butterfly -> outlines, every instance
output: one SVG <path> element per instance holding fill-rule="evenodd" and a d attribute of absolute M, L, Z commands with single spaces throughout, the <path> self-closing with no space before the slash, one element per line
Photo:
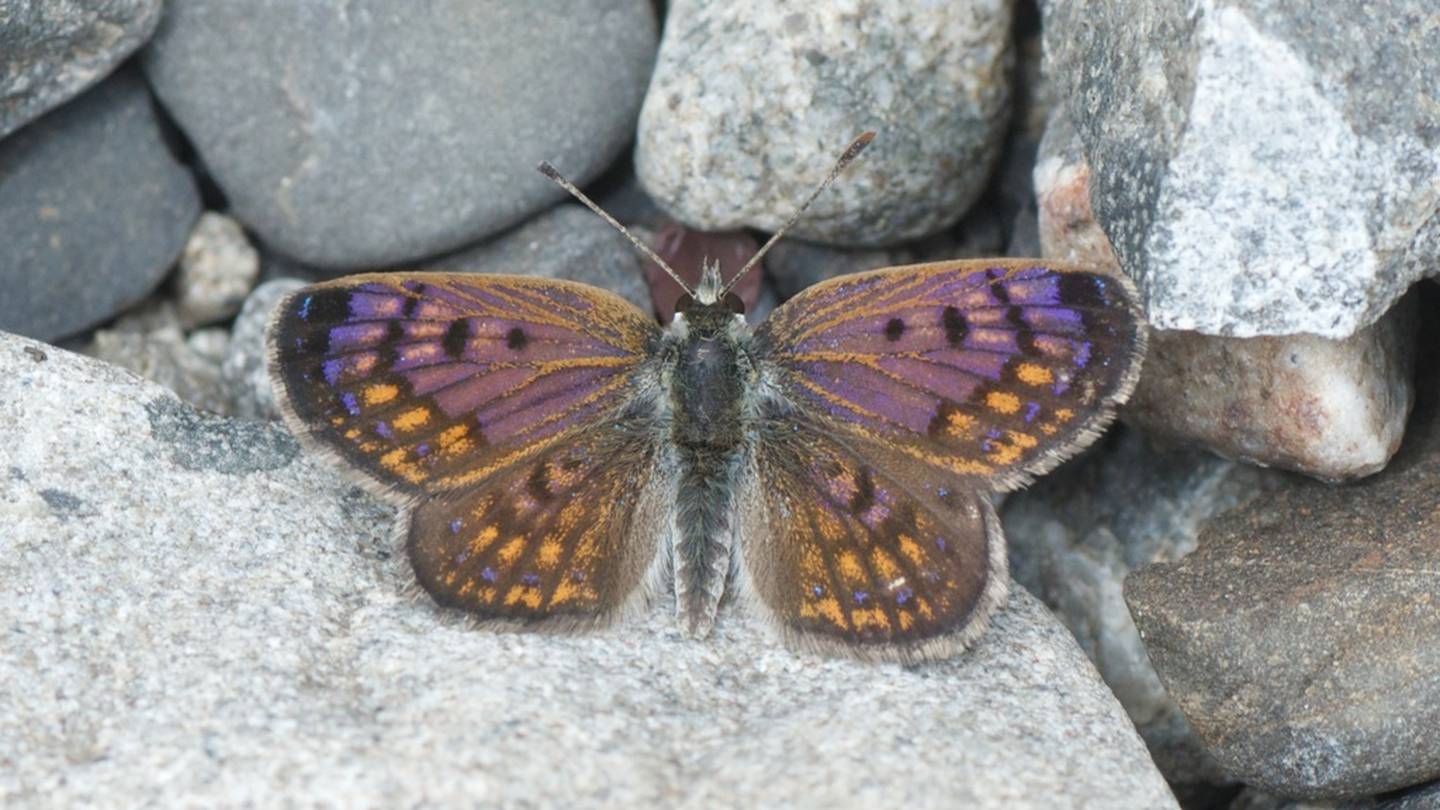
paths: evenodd
<path fill-rule="evenodd" d="M 410 273 L 360 274 L 303 288 L 281 302 L 268 329 L 270 374 L 288 426 L 304 441 L 383 493 L 410 505 L 407 551 L 419 584 L 438 602 L 499 626 L 570 630 L 607 624 L 671 587 L 679 626 L 694 638 L 708 634 L 726 590 L 734 590 L 795 648 L 870 660 L 921 661 L 954 656 L 979 636 L 1008 591 L 1005 539 L 990 494 L 1019 487 L 1094 440 L 1135 385 L 1147 337 L 1134 286 L 1124 277 L 1033 259 L 945 261 L 843 276 L 802 290 L 752 330 L 732 288 L 785 230 L 787 222 L 728 285 L 709 264 L 668 327 L 610 292 L 575 282 L 505 275 Z M 793 222 L 874 136 L 858 137 L 789 222 Z M 540 168 L 615 226 L 624 229 L 548 165 Z M 630 238 L 673 275 L 646 245 Z"/>

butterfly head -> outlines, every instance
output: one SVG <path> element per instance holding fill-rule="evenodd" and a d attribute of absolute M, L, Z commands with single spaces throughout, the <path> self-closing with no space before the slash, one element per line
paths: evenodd
<path fill-rule="evenodd" d="M 739 296 L 726 290 L 721 276 L 719 262 L 707 259 L 704 264 L 701 276 L 693 294 L 687 293 L 681 296 L 676 306 L 676 314 L 683 317 L 690 328 L 706 332 L 706 326 L 713 324 L 715 331 L 723 331 L 727 323 L 737 318 L 743 318 L 745 307 Z"/>

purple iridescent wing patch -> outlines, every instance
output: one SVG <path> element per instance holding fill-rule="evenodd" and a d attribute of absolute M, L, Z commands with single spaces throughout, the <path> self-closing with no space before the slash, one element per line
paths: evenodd
<path fill-rule="evenodd" d="M 1126 279 L 1034 260 L 979 260 L 917 265 L 842 277 L 806 290 L 778 309 L 756 334 L 783 390 L 828 430 L 892 448 L 926 464 L 971 479 L 982 479 L 985 488 L 1008 489 L 1047 469 L 1091 439 L 1134 385 L 1144 348 L 1144 329 L 1133 284 Z"/>
<path fill-rule="evenodd" d="M 383 486 L 410 493 L 447 491 L 471 484 L 544 451 L 574 433 L 611 417 L 632 396 L 635 372 L 660 336 L 654 320 L 611 293 L 573 283 L 513 276 L 424 274 L 362 274 L 306 288 L 283 300 L 270 331 L 271 377 L 291 424 L 322 447 L 336 452 Z"/>

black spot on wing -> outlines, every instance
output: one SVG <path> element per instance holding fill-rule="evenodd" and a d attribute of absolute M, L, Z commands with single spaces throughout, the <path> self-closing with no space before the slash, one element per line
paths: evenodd
<path fill-rule="evenodd" d="M 858 516 L 875 504 L 875 488 L 873 480 L 868 470 L 863 468 L 859 470 L 856 482 L 856 490 L 850 500 L 849 508 L 851 513 Z"/>
<path fill-rule="evenodd" d="M 947 343 L 951 346 L 958 346 L 963 342 L 970 329 L 964 316 L 956 306 L 947 306 L 943 311 L 941 320 Z"/>
<path fill-rule="evenodd" d="M 532 470 L 526 482 L 527 493 L 536 501 L 542 503 L 548 501 L 552 496 L 549 486 L 550 480 L 547 466 L 548 462 L 539 462 Z"/>
<path fill-rule="evenodd" d="M 506 335 L 506 344 L 509 349 L 516 351 L 522 351 L 528 344 L 528 338 L 521 327 L 516 326 L 511 328 Z"/>
<path fill-rule="evenodd" d="M 465 349 L 469 336 L 469 322 L 463 318 L 453 322 L 446 331 L 442 340 L 442 347 L 446 354 L 453 358 L 459 358 Z"/>
<path fill-rule="evenodd" d="M 1091 324 L 1092 311 L 1112 305 L 1114 296 L 1109 289 L 1111 284 L 1108 279 L 1086 274 L 1071 272 L 1060 275 L 1057 282 L 1060 302 L 1063 306 L 1073 307 L 1080 311 L 1082 319 L 1087 326 Z"/>
<path fill-rule="evenodd" d="M 899 340 L 906 331 L 905 322 L 900 318 L 896 317 L 890 319 L 887 323 L 884 329 L 884 334 L 888 340 L 893 341 Z"/>
<path fill-rule="evenodd" d="M 296 300 L 296 313 L 300 319 L 308 323 L 319 325 L 340 323 L 350 318 L 350 292 L 340 289 L 319 289 L 309 292 L 302 292 Z"/>

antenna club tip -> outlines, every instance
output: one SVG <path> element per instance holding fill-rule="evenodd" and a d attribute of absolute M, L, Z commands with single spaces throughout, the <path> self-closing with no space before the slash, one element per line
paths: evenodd
<path fill-rule="evenodd" d="M 862 152 L 873 140 L 876 136 L 876 131 L 865 131 L 856 138 L 845 151 L 840 160 L 841 163 L 847 163 L 852 160 Z"/>
<path fill-rule="evenodd" d="M 558 179 L 560 175 L 557 169 L 552 164 L 547 161 L 542 161 L 536 166 L 539 172 L 552 179 Z"/>

